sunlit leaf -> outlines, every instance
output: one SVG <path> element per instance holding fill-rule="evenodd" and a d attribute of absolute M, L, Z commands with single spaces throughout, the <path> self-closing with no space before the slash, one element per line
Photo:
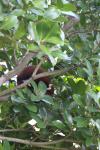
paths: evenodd
<path fill-rule="evenodd" d="M 19 27 L 18 26 L 18 21 L 17 16 L 11 15 L 7 16 L 6 16 L 3 21 L 0 27 L 0 29 L 8 30 L 14 27 L 15 28 Z"/>
<path fill-rule="evenodd" d="M 26 12 L 22 9 L 14 9 L 11 14 L 17 16 L 23 16 L 25 13 Z"/>
<path fill-rule="evenodd" d="M 26 33 L 26 28 L 24 22 L 20 22 L 19 25 L 19 26 L 15 33 L 15 38 L 19 39 L 19 38 L 23 37 Z"/>
<path fill-rule="evenodd" d="M 28 29 L 29 33 L 31 37 L 31 39 L 35 41 L 39 44 L 40 41 L 39 40 L 38 31 L 37 33 L 36 25 L 31 22 L 29 22 Z"/>
<path fill-rule="evenodd" d="M 44 15 L 44 17 L 48 18 L 49 19 L 55 19 L 59 17 L 60 13 L 60 11 L 54 7 L 50 7 L 49 10 L 48 8 Z"/>

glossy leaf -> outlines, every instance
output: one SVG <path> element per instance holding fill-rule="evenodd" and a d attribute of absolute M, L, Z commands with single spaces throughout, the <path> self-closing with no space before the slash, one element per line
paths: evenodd
<path fill-rule="evenodd" d="M 82 128 L 83 127 L 87 127 L 88 125 L 88 120 L 87 122 L 86 118 L 80 117 L 75 117 L 74 119 L 77 123 L 77 127 Z"/>
<path fill-rule="evenodd" d="M 50 7 L 49 10 L 48 8 L 44 15 L 45 18 L 51 19 L 55 19 L 59 17 L 60 13 L 60 11 L 54 7 Z"/>
<path fill-rule="evenodd" d="M 53 104 L 53 98 L 52 97 L 48 95 L 43 95 L 45 96 L 41 97 L 43 102 L 47 103 L 48 104 Z"/>
<path fill-rule="evenodd" d="M 78 105 L 83 106 L 84 106 L 82 100 L 81 96 L 77 94 L 75 94 L 74 93 L 73 98 Z"/>
<path fill-rule="evenodd" d="M 40 97 L 37 96 L 33 94 L 32 93 L 30 99 L 31 97 L 31 101 L 40 101 Z"/>
<path fill-rule="evenodd" d="M 20 22 L 19 25 L 19 26 L 15 33 L 15 38 L 18 39 L 19 39 L 25 35 L 26 35 L 26 28 L 24 22 Z"/>
<path fill-rule="evenodd" d="M 37 112 L 37 107 L 36 106 L 31 104 L 32 105 L 28 104 L 26 107 L 29 111 L 36 112 Z"/>
<path fill-rule="evenodd" d="M 41 81 L 40 81 L 38 85 L 38 90 L 41 96 L 45 94 L 47 90 L 47 87 L 45 83 Z"/>
<path fill-rule="evenodd" d="M 65 126 L 62 121 L 58 120 L 55 121 L 54 122 L 53 120 L 52 125 L 58 128 L 59 129 L 64 129 L 65 127 Z"/>
<path fill-rule="evenodd" d="M 1 25 L 0 24 L 0 29 L 8 30 L 14 28 L 12 27 L 17 28 L 18 26 L 18 21 L 17 16 L 11 15 L 7 16 L 6 16 L 3 21 Z"/>

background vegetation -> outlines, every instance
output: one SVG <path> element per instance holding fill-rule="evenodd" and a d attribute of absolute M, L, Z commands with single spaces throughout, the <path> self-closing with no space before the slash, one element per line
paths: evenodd
<path fill-rule="evenodd" d="M 1 138 L 0 150 L 29 150 L 33 149 L 70 150 L 78 149 L 85 150 L 93 150 L 100 149 L 100 17 L 100 0 L 20 0 L 1 0 L 0 3 L 0 140 Z M 19 86 L 16 83 L 16 75 L 20 73 L 26 65 L 36 65 L 37 67 L 42 66 L 48 72 L 41 74 L 44 76 L 49 75 L 52 79 L 52 83 L 54 87 L 54 95 L 50 96 L 46 94 L 46 86 L 42 81 L 37 85 L 31 79 Z M 30 83 L 34 89 L 34 93 L 29 90 L 26 85 Z M 33 74 L 34 79 L 41 77 Z"/>

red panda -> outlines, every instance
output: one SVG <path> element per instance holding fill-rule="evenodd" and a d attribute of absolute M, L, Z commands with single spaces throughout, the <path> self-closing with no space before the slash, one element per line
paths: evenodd
<path fill-rule="evenodd" d="M 25 68 L 24 68 L 21 73 L 17 76 L 17 84 L 19 85 L 23 83 L 24 83 L 24 81 L 29 79 L 32 75 L 36 67 L 34 66 L 29 66 Z M 43 81 L 47 86 L 47 93 L 45 94 L 52 95 L 54 93 L 54 89 L 52 85 L 50 88 L 51 81 L 49 77 L 44 77 L 34 80 L 37 84 L 41 81 Z M 37 72 L 37 74 L 45 72 L 46 71 L 42 68 L 39 68 Z"/>

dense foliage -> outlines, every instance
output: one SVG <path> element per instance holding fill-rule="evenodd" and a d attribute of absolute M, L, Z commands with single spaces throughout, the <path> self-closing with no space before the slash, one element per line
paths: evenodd
<path fill-rule="evenodd" d="M 1 0 L 0 3 L 0 77 L 0 132 L 0 140 L 1 138 L 0 150 L 17 150 L 28 149 L 30 150 L 35 148 L 40 150 L 47 149 L 71 150 L 78 149 L 85 150 L 89 149 L 93 150 L 100 149 L 100 50 L 100 0 L 76 0 L 31 0 Z M 27 54 L 35 55 L 35 57 L 30 57 L 30 60 L 27 61 L 27 65 L 34 65 L 38 66 L 41 65 L 46 70 L 54 74 L 49 74 L 52 80 L 52 83 L 54 87 L 54 95 L 51 96 L 46 94 L 47 87 L 42 81 L 37 85 L 33 80 L 29 81 L 34 90 L 34 92 L 27 88 L 26 83 L 22 88 L 16 84 L 16 73 L 20 73 L 23 60 Z M 11 75 L 13 71 L 17 72 Z M 20 70 L 16 70 L 18 66 Z M 4 82 L 1 80 L 5 79 Z"/>

